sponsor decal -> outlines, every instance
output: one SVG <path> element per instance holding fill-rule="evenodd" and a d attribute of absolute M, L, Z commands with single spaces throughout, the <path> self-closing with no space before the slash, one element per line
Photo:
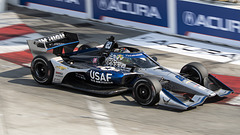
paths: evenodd
<path fill-rule="evenodd" d="M 123 60 L 124 56 L 120 54 L 121 55 L 117 55 L 117 60 Z"/>
<path fill-rule="evenodd" d="M 99 70 L 108 71 L 120 71 L 115 68 L 116 67 L 104 66 L 97 66 L 97 68 L 101 69 Z"/>
<path fill-rule="evenodd" d="M 94 0 L 93 3 L 93 18 L 102 20 L 105 22 L 109 22 L 121 25 L 124 25 L 136 27 L 141 27 L 142 29 L 142 25 L 146 25 L 150 26 L 152 30 L 160 29 L 165 31 L 168 27 L 168 25 L 167 0 L 140 0 L 142 1 L 136 0 Z"/>
<path fill-rule="evenodd" d="M 100 10 L 109 11 L 114 11 L 126 14 L 130 14 L 134 15 L 143 16 L 147 17 L 152 18 L 162 19 L 161 15 L 157 7 L 153 6 L 145 5 L 146 4 L 134 3 L 129 1 L 113 0 L 97 0 L 97 6 Z"/>
<path fill-rule="evenodd" d="M 127 65 L 121 62 L 118 62 L 118 61 L 112 58 L 108 58 L 105 60 L 105 64 L 108 66 L 116 67 L 121 68 L 125 68 L 126 66 Z"/>
<path fill-rule="evenodd" d="M 164 35 L 152 33 L 148 34 L 146 34 L 139 36 L 131 38 L 120 40 L 120 42 L 146 47 L 154 49 L 159 50 L 175 53 L 189 56 L 194 57 L 202 58 L 220 62 L 235 64 L 240 65 L 240 52 L 239 50 L 226 47 L 219 46 L 212 44 L 208 43 L 204 43 L 176 37 L 172 37 Z"/>
<path fill-rule="evenodd" d="M 114 82 L 111 82 L 112 73 L 111 75 L 111 73 L 105 73 L 92 70 L 91 69 L 89 73 L 90 75 L 91 81 L 97 83 L 107 84 L 111 84 Z"/>
<path fill-rule="evenodd" d="M 117 60 L 122 60 L 124 58 L 123 55 L 110 55 L 109 57 L 105 59 L 105 65 L 115 68 L 114 67 L 123 68 L 127 67 L 125 66 L 127 65 Z"/>
<path fill-rule="evenodd" d="M 195 84 L 194 87 L 196 87 L 200 85 L 198 84 L 197 84 L 193 83 Z"/>
<path fill-rule="evenodd" d="M 56 74 L 60 75 L 64 75 L 63 74 L 62 72 L 56 72 Z"/>
<path fill-rule="evenodd" d="M 66 70 L 67 68 L 68 67 L 61 66 L 57 66 L 55 67 L 61 70 Z"/>
<path fill-rule="evenodd" d="M 189 80 L 185 82 L 187 83 L 185 84 L 191 83 L 193 81 Z"/>
<path fill-rule="evenodd" d="M 76 14 L 79 10 L 81 12 L 85 12 L 85 1 L 87 0 L 20 0 L 20 4 L 23 5 L 29 6 L 33 8 L 35 8 L 41 10 L 49 11 L 50 8 L 52 12 L 63 14 L 70 14 L 69 10 L 73 11 L 77 11 Z M 79 15 L 81 16 L 81 14 L 77 14 Z M 74 13 L 70 12 L 73 14 L 75 14 Z M 68 10 L 65 10 L 66 9 Z"/>
<path fill-rule="evenodd" d="M 137 54 L 133 53 L 135 54 L 126 54 L 125 57 L 132 58 L 145 58 L 145 56 L 141 53 L 135 53 Z"/>
<path fill-rule="evenodd" d="M 106 41 L 105 49 L 111 49 L 113 42 L 108 41 L 107 43 Z"/>
<path fill-rule="evenodd" d="M 79 78 L 83 80 L 86 80 L 85 76 L 83 74 L 79 73 L 75 73 L 75 75 L 78 79 Z"/>
<path fill-rule="evenodd" d="M 79 0 L 56 0 L 54 1 L 60 2 L 71 3 L 75 4 L 80 5 L 80 4 Z"/>
<path fill-rule="evenodd" d="M 184 11 L 182 17 L 183 15 L 183 22 L 187 25 L 191 26 L 195 26 L 202 27 L 200 26 L 207 28 L 219 30 L 231 32 L 235 32 L 240 33 L 240 21 L 236 20 L 227 19 L 219 17 L 213 16 L 208 16 L 200 14 L 196 14 L 190 11 Z"/>
<path fill-rule="evenodd" d="M 42 38 L 37 40 L 37 42 L 43 43 L 54 42 L 65 38 L 65 37 L 64 33 L 59 33 L 61 34 L 54 35 L 47 37 Z"/>
<path fill-rule="evenodd" d="M 56 72 L 55 77 L 61 79 L 59 78 L 63 78 L 63 73 L 61 72 L 57 72 L 56 70 L 55 74 Z"/>
<path fill-rule="evenodd" d="M 97 58 L 93 58 L 93 59 L 92 63 L 95 64 L 97 63 L 98 59 Z"/>
<path fill-rule="evenodd" d="M 61 81 L 61 79 L 57 78 L 56 79 L 55 77 L 53 82 L 58 83 L 62 82 Z"/>
<path fill-rule="evenodd" d="M 240 11 L 239 10 L 230 8 L 222 7 L 211 5 L 192 2 L 186 1 L 182 1 L 178 0 L 177 3 L 177 33 L 181 35 L 184 35 L 200 39 L 207 40 L 202 37 L 206 36 L 210 36 L 208 40 L 220 43 L 224 42 L 226 44 L 232 44 L 240 40 L 239 36 L 240 30 L 240 20 L 238 16 L 235 15 L 240 13 Z M 195 7 L 196 8 L 191 8 L 191 7 Z M 201 10 L 204 9 L 206 10 Z M 228 42 L 226 41 L 229 40 Z"/>
<path fill-rule="evenodd" d="M 186 79 L 182 76 L 178 75 L 174 76 L 181 81 L 184 81 Z"/>
<path fill-rule="evenodd" d="M 163 96 L 163 101 L 165 105 L 167 105 L 171 99 L 169 97 L 167 101 Z"/>

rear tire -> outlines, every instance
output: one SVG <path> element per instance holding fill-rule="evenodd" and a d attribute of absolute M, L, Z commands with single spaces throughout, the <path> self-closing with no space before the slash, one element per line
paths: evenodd
<path fill-rule="evenodd" d="M 183 67 L 180 72 L 180 74 L 187 75 L 187 78 L 199 84 L 204 85 L 204 78 L 208 77 L 208 72 L 206 68 L 200 63 L 195 62 L 191 62 L 193 63 L 190 63 L 184 66 Z"/>
<path fill-rule="evenodd" d="M 143 78 L 139 78 L 134 85 L 133 94 L 134 99 L 141 105 L 146 106 L 155 105 L 159 100 L 159 92 L 161 91 L 162 87 L 160 83 L 157 78 L 153 77 L 141 77 Z"/>
<path fill-rule="evenodd" d="M 54 70 L 52 65 L 51 62 L 44 57 L 42 56 L 37 56 L 32 60 L 31 65 L 31 73 L 35 81 L 41 84 L 51 84 L 52 82 Z"/>

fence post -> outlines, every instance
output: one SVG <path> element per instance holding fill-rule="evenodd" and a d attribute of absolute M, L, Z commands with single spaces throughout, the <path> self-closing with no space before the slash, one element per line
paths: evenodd
<path fill-rule="evenodd" d="M 6 0 L 0 0 L 0 13 L 5 11 L 6 4 Z"/>
<path fill-rule="evenodd" d="M 176 7 L 177 0 L 167 0 L 168 4 L 167 2 L 168 8 L 168 23 L 170 30 L 170 34 L 177 34 L 177 21 L 176 17 L 177 18 L 176 14 L 177 10 L 176 12 L 177 5 Z"/>

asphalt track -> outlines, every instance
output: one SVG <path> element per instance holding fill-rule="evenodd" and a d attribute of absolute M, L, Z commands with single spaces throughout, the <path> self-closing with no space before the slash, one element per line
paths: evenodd
<path fill-rule="evenodd" d="M 162 134 L 173 135 L 230 135 L 238 135 L 240 132 L 240 109 L 238 97 L 240 89 L 239 81 L 240 73 L 240 66 L 212 61 L 146 48 L 138 47 L 143 50 L 148 54 L 158 56 L 158 62 L 167 67 L 175 69 L 179 69 L 187 63 L 194 61 L 201 62 L 214 74 L 236 91 L 235 93 L 222 100 L 212 102 L 211 99 L 203 105 L 191 110 L 182 112 L 158 106 L 148 107 L 141 106 L 136 103 L 131 96 L 131 93 L 125 93 L 121 95 L 112 97 L 103 97 L 55 85 L 44 86 L 37 83 L 33 80 L 27 65 L 31 61 L 32 57 L 28 50 L 20 51 L 7 52 L 0 55 L 0 135 L 51 135 L 55 134 L 62 135 L 77 135 L 81 134 L 96 135 L 125 135 L 131 134 L 146 135 Z M 11 26 L 0 28 L 0 43 L 8 43 L 6 40 L 18 37 L 27 38 L 26 34 L 33 34 L 27 37 L 33 37 L 42 35 L 44 36 L 61 31 L 68 31 L 80 33 L 84 43 L 90 41 L 105 42 L 106 37 L 113 35 L 119 40 L 148 33 L 149 32 L 115 26 L 92 21 L 74 18 L 62 15 L 51 14 L 23 8 L 19 8 L 10 6 L 10 11 L 15 12 L 24 25 L 20 25 L 13 21 Z M 10 43 L 17 43 L 26 41 L 15 41 Z M 229 101 L 237 103 L 232 105 Z"/>

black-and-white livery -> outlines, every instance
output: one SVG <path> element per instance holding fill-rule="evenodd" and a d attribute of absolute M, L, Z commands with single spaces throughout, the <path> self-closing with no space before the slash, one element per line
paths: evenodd
<path fill-rule="evenodd" d="M 163 67 L 157 62 L 156 57 L 151 57 L 139 49 L 130 47 L 119 47 L 117 42 L 115 42 L 114 37 L 110 37 L 104 45 L 99 44 L 94 42 L 81 45 L 77 34 L 65 32 L 61 32 L 61 33 L 34 40 L 28 40 L 29 47 L 34 57 L 31 64 L 31 72 L 35 81 L 41 84 L 59 84 L 89 92 L 106 95 L 115 95 L 131 89 L 132 91 L 134 99 L 141 105 L 153 105 L 157 104 L 183 110 L 203 104 L 207 98 L 213 98 L 217 96 L 222 97 L 234 92 L 234 91 L 217 79 L 212 75 L 208 73 L 206 69 L 202 64 L 194 62 L 186 65 L 181 69 L 180 73 L 171 72 L 171 71 Z M 75 51 L 76 46 L 81 46 Z"/>

